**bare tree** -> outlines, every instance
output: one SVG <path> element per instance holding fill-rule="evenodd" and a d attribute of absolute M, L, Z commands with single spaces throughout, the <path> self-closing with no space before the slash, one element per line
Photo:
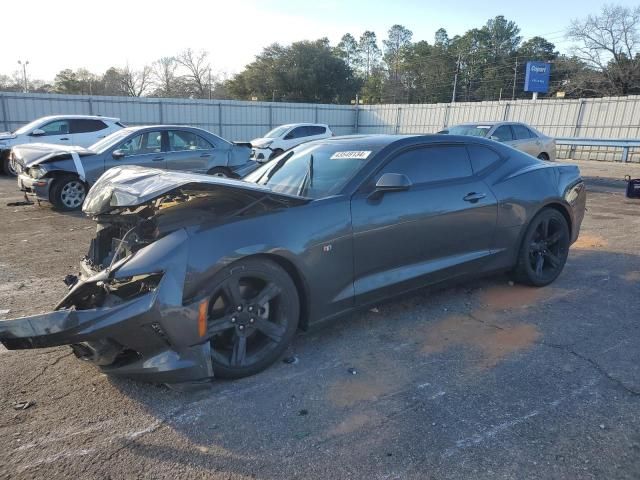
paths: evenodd
<path fill-rule="evenodd" d="M 600 15 L 595 16 L 589 15 L 585 20 L 574 20 L 568 32 L 568 37 L 580 43 L 575 48 L 575 55 L 592 67 L 602 72 L 606 77 L 610 86 L 612 94 L 628 94 L 632 89 L 637 88 L 640 70 L 640 61 L 637 57 L 640 45 L 640 37 L 638 33 L 638 28 L 640 24 L 640 7 L 631 8 L 622 6 L 603 6 Z"/>
<path fill-rule="evenodd" d="M 132 71 L 128 65 L 122 70 L 122 75 L 121 79 L 122 83 L 122 88 L 126 96 L 139 97 L 145 94 L 150 85 L 150 80 L 151 68 L 148 66 L 144 66 L 142 70 L 138 71 Z"/>
<path fill-rule="evenodd" d="M 192 91 L 192 95 L 199 98 L 205 98 L 209 96 L 210 89 L 211 69 L 208 59 L 208 53 L 203 50 L 196 52 L 189 48 L 180 53 L 176 58 L 177 62 L 187 70 L 187 75 L 185 76 Z"/>
<path fill-rule="evenodd" d="M 172 56 L 170 57 L 163 57 L 154 62 L 152 66 L 152 77 L 153 83 L 156 88 L 156 95 L 164 97 L 169 97 L 178 93 L 178 79 L 176 72 L 179 65 L 176 58 Z"/>

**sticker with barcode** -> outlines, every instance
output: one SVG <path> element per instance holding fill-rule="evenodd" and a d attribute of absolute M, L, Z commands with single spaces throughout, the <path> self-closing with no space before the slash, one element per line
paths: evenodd
<path fill-rule="evenodd" d="M 334 153 L 329 159 L 366 159 L 371 153 L 371 151 L 340 151 Z"/>

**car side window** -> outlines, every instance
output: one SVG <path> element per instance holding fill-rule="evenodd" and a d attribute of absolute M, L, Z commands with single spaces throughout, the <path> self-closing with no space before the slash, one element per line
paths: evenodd
<path fill-rule="evenodd" d="M 470 160 L 465 145 L 443 145 L 441 146 L 428 146 L 416 148 L 400 153 L 384 166 L 375 179 L 386 173 L 398 173 L 406 175 L 413 184 L 443 181 L 467 177 L 473 174 Z"/>
<path fill-rule="evenodd" d="M 511 128 L 509 125 L 502 125 L 497 128 L 492 135 L 494 137 L 501 142 L 509 141 L 513 140 L 513 136 Z"/>
<path fill-rule="evenodd" d="M 39 128 L 44 131 L 46 135 L 62 135 L 70 133 L 69 122 L 68 120 L 56 120 L 58 121 L 53 121 Z"/>
<path fill-rule="evenodd" d="M 70 127 L 71 133 L 86 133 L 98 131 L 105 129 L 109 126 L 100 120 L 90 119 L 72 119 L 70 122 Z"/>
<path fill-rule="evenodd" d="M 177 130 L 172 130 L 168 132 L 169 142 L 169 151 L 175 152 L 176 151 L 205 150 L 213 149 L 213 147 L 209 142 L 200 136 L 192 132 Z"/>
<path fill-rule="evenodd" d="M 326 133 L 326 128 L 321 126 L 308 126 L 307 129 L 307 134 L 310 136 L 322 135 Z"/>
<path fill-rule="evenodd" d="M 512 125 L 512 128 L 516 139 L 519 140 L 533 138 L 532 132 L 525 126 L 523 125 L 514 124 L 516 125 Z"/>
<path fill-rule="evenodd" d="M 285 140 L 301 138 L 309 135 L 307 132 L 307 127 L 303 126 L 300 126 L 295 128 L 287 134 L 284 138 Z"/>
<path fill-rule="evenodd" d="M 151 132 L 146 132 L 135 136 L 122 143 L 118 149 L 122 151 L 127 156 L 146 154 L 153 153 L 158 153 L 162 151 L 162 131 L 153 131 Z"/>
<path fill-rule="evenodd" d="M 474 173 L 480 172 L 490 167 L 500 161 L 501 157 L 494 151 L 486 147 L 478 145 L 468 145 L 467 147 L 472 166 Z"/>

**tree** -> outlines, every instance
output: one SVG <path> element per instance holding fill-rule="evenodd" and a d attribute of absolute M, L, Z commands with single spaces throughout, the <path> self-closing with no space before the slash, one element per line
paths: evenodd
<path fill-rule="evenodd" d="M 365 81 L 369 76 L 373 68 L 377 66 L 381 56 L 380 50 L 377 44 L 376 34 L 371 31 L 365 31 L 361 36 L 359 40 L 359 50 L 360 56 L 359 63 L 364 72 Z"/>
<path fill-rule="evenodd" d="M 358 90 L 359 84 L 354 77 L 353 72 L 342 59 L 337 57 L 325 37 L 319 40 L 295 42 L 286 48 L 276 43 L 264 49 L 260 55 L 240 73 L 227 82 L 226 86 L 230 94 L 236 98 L 247 99 L 255 96 L 262 100 L 274 100 L 304 102 L 346 103 L 350 101 Z"/>
<path fill-rule="evenodd" d="M 600 15 L 595 16 L 589 15 L 585 20 L 573 20 L 567 36 L 578 43 L 574 50 L 576 57 L 582 60 L 588 65 L 603 73 L 607 80 L 609 93 L 624 95 L 637 92 L 640 87 L 639 83 L 640 73 L 640 61 L 638 57 L 640 42 L 638 27 L 640 23 L 640 7 L 631 8 L 622 6 L 603 6 Z"/>
<path fill-rule="evenodd" d="M 54 79 L 54 90 L 56 93 L 69 94 L 78 94 L 80 90 L 80 84 L 77 77 L 76 73 L 71 69 L 64 69 L 57 73 Z"/>
<path fill-rule="evenodd" d="M 185 77 L 185 83 L 191 95 L 196 98 L 208 98 L 211 86 L 211 67 L 208 60 L 208 53 L 203 50 L 196 52 L 189 48 L 181 52 L 176 58 L 177 62 L 187 70 Z"/>
<path fill-rule="evenodd" d="M 126 96 L 139 97 L 146 93 L 150 85 L 149 83 L 150 79 L 151 68 L 147 66 L 143 67 L 143 69 L 139 71 L 132 71 L 128 65 L 122 70 L 121 74 L 122 90 Z"/>
<path fill-rule="evenodd" d="M 345 64 L 349 67 L 353 69 L 357 63 L 359 51 L 359 46 L 357 41 L 350 33 L 346 33 L 341 39 L 336 48 L 336 52 L 338 57 L 344 60 Z"/>
<path fill-rule="evenodd" d="M 532 60 L 545 61 L 552 61 L 559 55 L 555 48 L 554 44 L 539 36 L 536 36 L 524 42 L 523 42 L 518 51 L 517 55 L 524 61 Z"/>
<path fill-rule="evenodd" d="M 151 70 L 151 77 L 153 85 L 155 86 L 154 95 L 161 97 L 169 97 L 178 95 L 178 90 L 179 80 L 176 71 L 179 65 L 176 58 L 172 56 L 162 57 L 154 62 L 153 62 Z"/>
<path fill-rule="evenodd" d="M 437 47 L 441 47 L 445 48 L 449 46 L 450 41 L 448 37 L 447 31 L 443 28 L 441 28 L 436 31 L 435 36 L 435 46 Z"/>

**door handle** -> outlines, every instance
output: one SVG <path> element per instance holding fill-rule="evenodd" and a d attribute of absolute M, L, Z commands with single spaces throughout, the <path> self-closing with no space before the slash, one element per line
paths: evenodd
<path fill-rule="evenodd" d="M 486 194 L 482 193 L 470 192 L 472 193 L 468 193 L 464 198 L 463 196 L 463 200 L 468 202 L 475 203 L 482 199 L 486 197 Z"/>
<path fill-rule="evenodd" d="M 67 137 L 62 137 L 64 138 L 60 138 L 59 140 L 63 141 L 67 141 L 70 139 Z"/>
<path fill-rule="evenodd" d="M 164 157 L 160 156 L 156 157 L 155 157 L 151 160 L 156 161 L 160 161 L 164 160 Z"/>
<path fill-rule="evenodd" d="M 211 154 L 210 154 L 204 153 L 206 154 L 201 154 L 200 157 L 203 158 L 207 158 L 211 156 Z"/>

